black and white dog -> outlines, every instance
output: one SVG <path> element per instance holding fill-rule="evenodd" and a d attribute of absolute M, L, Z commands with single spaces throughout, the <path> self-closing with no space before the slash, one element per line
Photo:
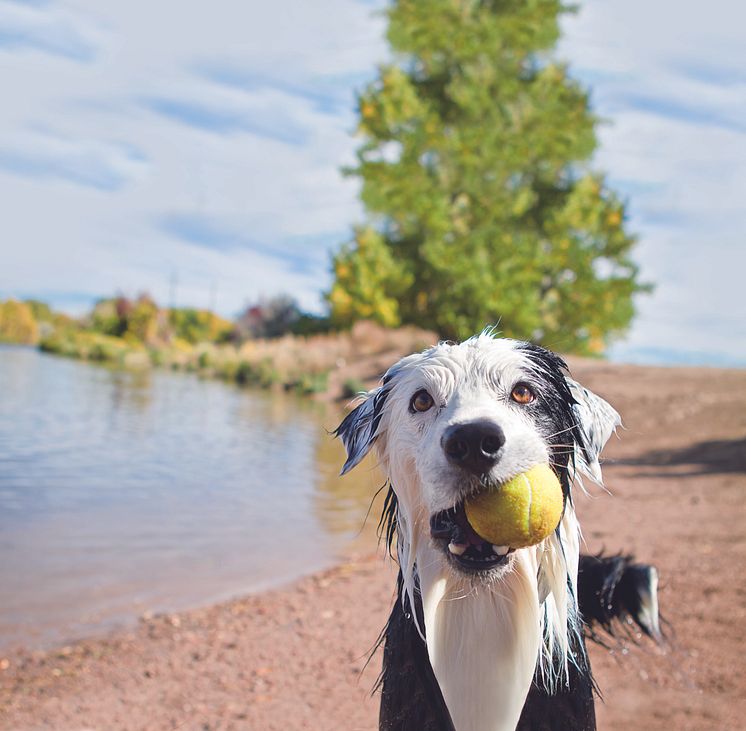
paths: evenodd
<path fill-rule="evenodd" d="M 583 476 L 601 483 L 599 453 L 619 422 L 619 416 L 607 403 L 569 378 L 564 360 L 541 347 L 484 333 L 459 344 L 443 343 L 400 360 L 336 429 L 348 452 L 343 474 L 358 464 L 374 444 L 390 486 L 382 521 L 390 544 L 395 540 L 399 564 L 398 597 L 380 641 L 384 642 L 380 728 L 389 731 L 497 731 L 519 729 L 595 729 L 594 686 L 585 649 L 585 636 L 594 622 L 608 630 L 615 618 L 627 618 L 653 637 L 659 636 L 655 568 L 632 563 L 631 558 L 580 556 L 580 532 L 571 494 Z M 541 462 L 552 466 L 560 479 L 565 497 L 564 513 L 555 533 L 536 546 L 518 549 L 490 544 L 477 535 L 466 520 L 463 504 L 470 492 L 499 484 Z"/>

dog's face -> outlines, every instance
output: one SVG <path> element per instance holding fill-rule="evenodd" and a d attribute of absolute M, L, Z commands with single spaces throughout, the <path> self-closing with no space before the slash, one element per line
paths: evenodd
<path fill-rule="evenodd" d="M 400 373 L 389 396 L 384 426 L 386 456 L 391 463 L 408 465 L 406 473 L 417 477 L 411 482 L 419 494 L 411 497 L 426 510 L 432 540 L 457 570 L 469 573 L 484 573 L 509 566 L 512 546 L 494 546 L 477 535 L 466 519 L 463 502 L 471 493 L 500 484 L 538 464 L 553 462 L 560 475 L 566 471 L 568 453 L 578 435 L 572 411 L 573 399 L 561 373 L 561 361 L 547 352 L 506 339 L 472 340 L 460 345 L 440 345 L 425 354 Z"/>
<path fill-rule="evenodd" d="M 406 518 L 428 532 L 430 540 L 455 570 L 466 574 L 497 575 L 509 567 L 513 550 L 511 546 L 493 546 L 476 534 L 465 518 L 464 499 L 477 490 L 493 487 L 538 464 L 550 463 L 557 472 L 568 500 L 571 481 L 569 474 L 575 455 L 591 466 L 597 458 L 593 447 L 599 427 L 606 431 L 603 442 L 619 420 L 614 411 L 565 376 L 565 364 L 557 355 L 528 343 L 482 335 L 458 345 L 440 344 L 420 354 L 407 357 L 390 369 L 381 385 L 338 429 L 350 453 L 345 471 L 358 462 L 374 441 Z M 604 423 L 595 427 L 584 418 L 584 411 L 603 411 L 599 404 L 606 406 Z"/>

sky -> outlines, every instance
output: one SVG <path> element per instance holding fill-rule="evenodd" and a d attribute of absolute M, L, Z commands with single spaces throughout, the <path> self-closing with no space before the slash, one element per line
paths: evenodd
<path fill-rule="evenodd" d="M 99 3 L 95 0 L 0 0 L 0 195 L 3 231 L 0 241 L 0 296 L 35 297 L 77 314 L 102 295 L 148 291 L 161 303 L 205 307 L 214 303 L 223 314 L 235 314 L 246 302 L 290 292 L 305 309 L 322 310 L 321 292 L 330 284 L 330 253 L 350 237 L 351 225 L 364 219 L 356 180 L 342 177 L 338 169 L 354 160 L 355 95 L 388 57 L 381 1 L 226 0 L 204 3 L 170 0 Z M 602 119 L 595 163 L 629 204 L 630 228 L 640 239 L 634 255 L 655 292 L 638 300 L 639 313 L 627 338 L 609 351 L 615 361 L 746 365 L 746 307 L 743 294 L 746 269 L 746 37 L 746 9 L 728 0 L 695 3 L 690 0 L 584 0 L 578 13 L 565 18 L 558 55 L 569 62 L 572 73 L 589 87 L 594 110 Z"/>

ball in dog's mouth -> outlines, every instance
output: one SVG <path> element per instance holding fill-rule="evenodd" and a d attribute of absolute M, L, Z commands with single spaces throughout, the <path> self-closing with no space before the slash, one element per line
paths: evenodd
<path fill-rule="evenodd" d="M 564 496 L 560 482 L 554 470 L 547 464 L 538 464 L 495 487 L 488 487 L 467 497 L 464 504 L 466 518 L 474 530 L 485 539 L 500 544 L 507 544 L 514 548 L 520 548 L 536 545 L 553 533 L 560 522 L 564 509 Z"/>
<path fill-rule="evenodd" d="M 467 520 L 463 501 L 453 508 L 433 515 L 430 520 L 431 536 L 435 539 L 442 541 L 445 549 L 453 560 L 460 566 L 468 570 L 475 571 L 492 569 L 507 562 L 512 549 L 505 545 L 495 545 L 479 536 Z"/>
<path fill-rule="evenodd" d="M 434 515 L 430 520 L 431 536 L 442 541 L 444 547 L 456 563 L 468 569 L 481 570 L 493 568 L 506 561 L 512 550 L 538 544 L 555 530 L 561 518 L 564 507 L 563 493 L 558 478 L 550 466 L 539 464 L 497 486 L 487 486 L 470 495 L 453 508 Z"/>

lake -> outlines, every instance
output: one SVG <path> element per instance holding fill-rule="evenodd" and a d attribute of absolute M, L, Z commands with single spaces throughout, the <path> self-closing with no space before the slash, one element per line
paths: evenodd
<path fill-rule="evenodd" d="M 57 358 L 26 348 L 0 347 L 0 647 L 21 644 L 40 646 L 68 640 L 132 621 L 143 612 L 169 611 L 207 603 L 279 585 L 374 545 L 374 515 L 360 533 L 370 501 L 383 479 L 369 466 L 343 478 L 337 476 L 344 459 L 344 448 L 327 433 L 339 422 L 341 410 L 287 394 L 240 389 L 220 382 L 162 370 L 133 372 Z"/>

